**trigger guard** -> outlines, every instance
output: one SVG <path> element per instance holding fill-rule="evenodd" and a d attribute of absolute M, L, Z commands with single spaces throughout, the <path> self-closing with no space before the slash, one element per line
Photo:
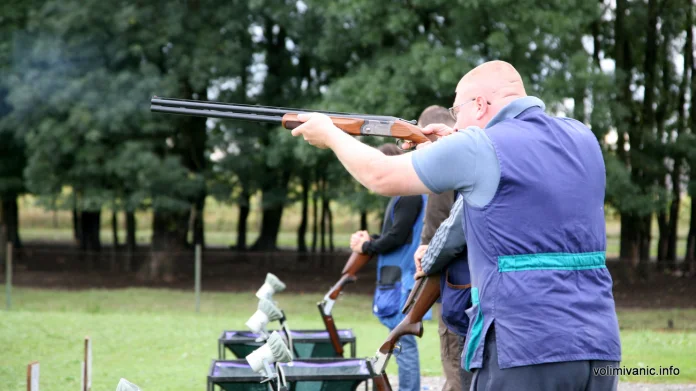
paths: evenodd
<path fill-rule="evenodd" d="M 396 144 L 399 149 L 405 152 L 411 151 L 409 149 L 405 149 L 401 146 L 405 143 L 405 140 L 403 139 L 396 139 Z"/>

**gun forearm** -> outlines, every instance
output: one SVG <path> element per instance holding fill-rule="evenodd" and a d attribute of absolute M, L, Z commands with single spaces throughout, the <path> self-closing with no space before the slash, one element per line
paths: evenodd
<path fill-rule="evenodd" d="M 353 252 L 346 263 L 342 271 L 343 276 L 347 274 L 355 277 L 360 270 L 369 262 L 372 257 L 371 255 Z"/>

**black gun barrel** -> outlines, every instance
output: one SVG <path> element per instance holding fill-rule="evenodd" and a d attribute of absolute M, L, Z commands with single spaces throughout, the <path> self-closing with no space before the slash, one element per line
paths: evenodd
<path fill-rule="evenodd" d="M 231 104 L 227 103 L 165 98 L 155 97 L 151 98 L 151 111 L 156 112 L 173 113 L 218 118 L 226 118 L 268 122 L 279 122 L 283 115 L 290 113 L 296 114 L 317 112 L 326 114 L 335 117 L 357 118 L 370 120 L 391 121 L 399 120 L 399 118 L 387 116 L 359 114 L 314 110 L 307 110 L 292 108 L 237 104 Z M 411 121 L 401 120 L 415 125 L 417 121 Z"/>
<path fill-rule="evenodd" d="M 234 119 L 261 122 L 282 123 L 282 116 L 276 116 L 256 114 L 230 112 L 206 109 L 194 109 L 179 107 L 174 107 L 155 105 L 151 105 L 151 111 L 156 112 L 204 117 L 211 118 Z"/>

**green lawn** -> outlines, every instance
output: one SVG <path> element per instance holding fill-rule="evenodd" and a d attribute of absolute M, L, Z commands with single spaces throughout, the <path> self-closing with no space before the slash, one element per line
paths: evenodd
<path fill-rule="evenodd" d="M 200 314 L 194 313 L 194 298 L 191 292 L 146 289 L 59 291 L 14 288 L 13 293 L 13 309 L 0 314 L 0 390 L 25 390 L 26 364 L 37 359 L 41 365 L 41 387 L 42 391 L 78 389 L 80 381 L 80 367 L 83 337 L 89 335 L 93 342 L 93 391 L 114 390 L 120 378 L 124 377 L 139 385 L 145 390 L 175 390 L 204 389 L 209 363 L 217 354 L 216 341 L 223 329 L 244 329 L 244 322 L 255 311 L 256 299 L 252 293 L 203 293 Z M 630 381 L 687 383 L 696 381 L 696 310 L 632 311 L 619 311 L 622 330 L 623 366 L 676 366 L 682 371 L 678 377 L 621 378 Z M 352 328 L 358 337 L 358 356 L 372 355 L 387 335 L 387 331 L 370 313 L 370 296 L 352 295 L 348 292 L 334 308 L 335 319 L 340 328 Z M 279 294 L 276 298 L 288 316 L 291 328 L 322 328 L 315 304 L 321 295 Z M 419 343 L 423 375 L 440 375 L 438 340 L 435 321 L 426 323 L 425 335 Z M 667 332 L 658 330 L 666 324 L 665 319 L 673 319 L 677 331 Z M 390 363 L 389 372 L 395 374 L 396 364 Z"/>

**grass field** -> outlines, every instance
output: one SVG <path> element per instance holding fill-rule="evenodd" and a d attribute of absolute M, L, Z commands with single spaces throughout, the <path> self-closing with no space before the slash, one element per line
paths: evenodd
<path fill-rule="evenodd" d="M 245 329 L 244 322 L 255 310 L 256 300 L 252 293 L 203 293 L 200 314 L 194 312 L 193 294 L 189 292 L 144 289 L 70 291 L 58 291 L 15 288 L 13 292 L 13 309 L 0 314 L 0 390 L 25 390 L 26 365 L 35 359 L 41 362 L 41 391 L 79 389 L 82 339 L 88 334 L 93 342 L 93 391 L 114 390 L 120 378 L 125 377 L 145 390 L 181 390 L 204 389 L 207 370 L 211 360 L 217 356 L 216 340 L 224 329 Z M 621 381 L 633 381 L 667 383 L 694 383 L 696 377 L 696 309 L 686 310 L 639 311 L 619 311 L 622 330 L 623 366 L 630 367 L 648 366 L 654 367 L 674 365 L 682 371 L 675 377 L 624 377 Z M 352 328 L 358 338 L 358 356 L 371 356 L 387 335 L 387 331 L 370 313 L 370 297 L 347 293 L 336 305 L 334 313 L 339 328 Z M 320 329 L 322 325 L 315 306 L 319 295 L 280 294 L 275 297 L 287 314 L 291 328 Z M 436 321 L 428 321 L 425 327 L 425 336 L 418 342 L 423 376 L 440 375 L 439 350 Z M 660 330 L 667 318 L 674 319 L 677 329 L 670 332 Z M 392 361 L 388 373 L 395 375 L 396 365 Z"/>

